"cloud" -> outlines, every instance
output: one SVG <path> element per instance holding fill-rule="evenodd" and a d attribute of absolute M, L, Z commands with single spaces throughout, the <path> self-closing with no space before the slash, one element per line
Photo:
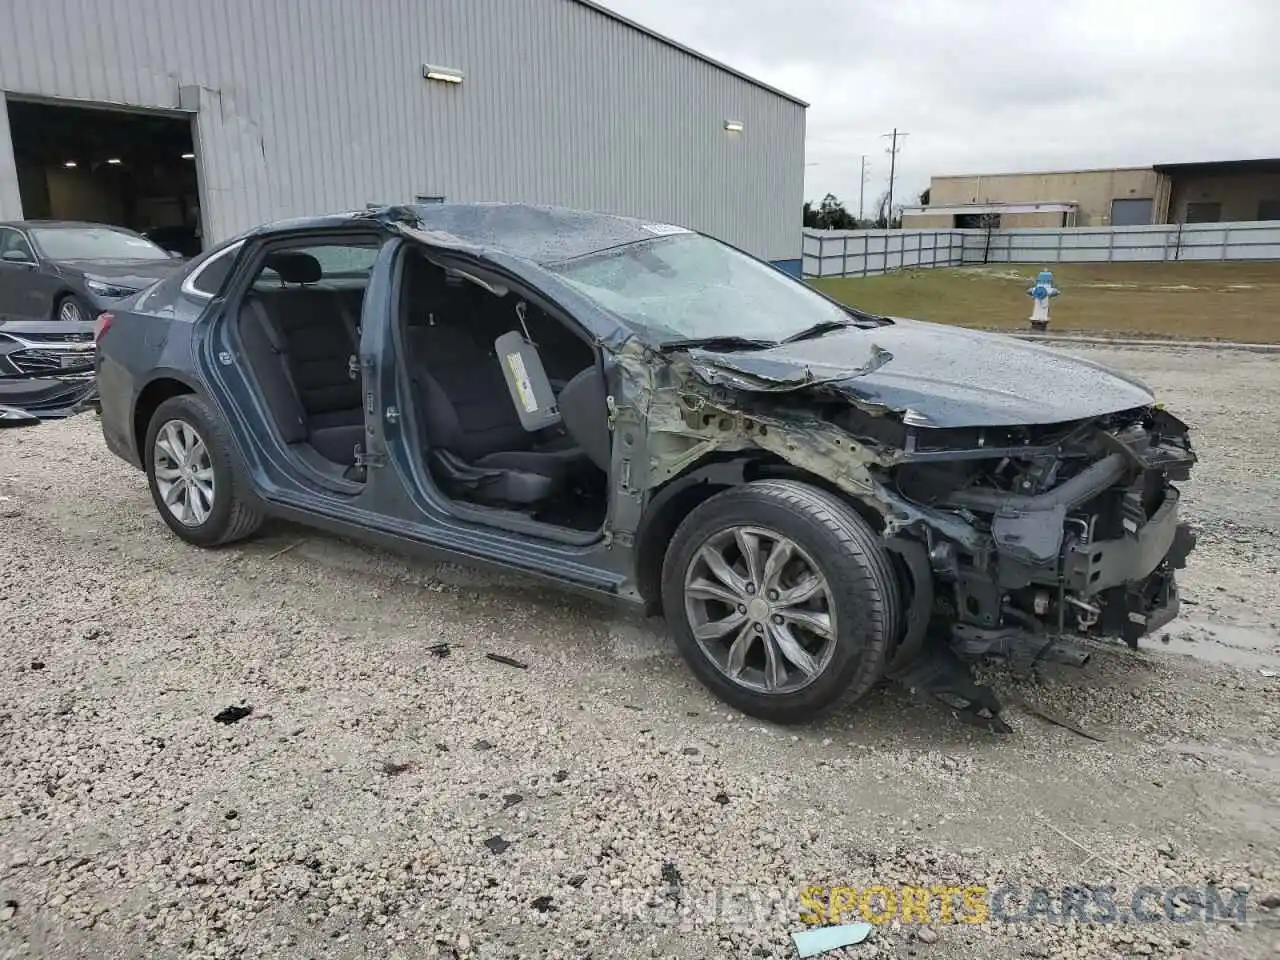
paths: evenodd
<path fill-rule="evenodd" d="M 883 134 L 896 127 L 909 133 L 898 155 L 898 197 L 914 196 L 937 174 L 1083 168 L 1271 156 L 1280 153 L 1280 119 L 1274 103 L 1280 94 L 1280 60 L 1272 50 L 1280 28 L 1280 2 L 1268 0 L 966 0 L 674 0 L 602 0 L 617 12 L 810 102 L 807 123 L 806 195 L 816 200 L 829 191 L 856 203 L 860 158 L 865 153 L 871 170 L 866 189 L 868 207 L 885 188 L 890 168 Z"/>

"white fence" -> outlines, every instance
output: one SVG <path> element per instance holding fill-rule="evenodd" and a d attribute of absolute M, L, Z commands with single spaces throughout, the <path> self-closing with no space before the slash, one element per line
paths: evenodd
<path fill-rule="evenodd" d="M 804 229 L 803 234 L 803 273 L 807 276 L 829 277 L 873 275 L 910 267 L 956 266 L 962 264 L 966 234 L 975 231 L 955 230 L 883 230 L 831 231 Z"/>
<path fill-rule="evenodd" d="M 825 277 L 877 275 L 904 268 L 926 268 L 988 263 L 1031 263 L 1205 261 L 1280 260 L 1280 221 L 1111 227 L 978 229 L 829 231 L 805 229 L 803 233 L 803 271 L 806 276 Z"/>

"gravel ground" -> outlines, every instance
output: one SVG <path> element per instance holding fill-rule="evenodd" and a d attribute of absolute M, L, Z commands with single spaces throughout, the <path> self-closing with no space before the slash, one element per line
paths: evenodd
<path fill-rule="evenodd" d="M 1274 585 L 1280 568 L 1280 359 L 1228 350 L 1074 351 L 1138 372 L 1196 429 L 1203 462 L 1186 492 L 1203 540 L 1183 581 L 1188 614 L 1137 653 L 1104 647 L 1083 670 L 1051 666 L 1040 682 L 994 671 L 997 687 L 1088 727 L 1097 743 L 1011 705 L 1012 737 L 990 736 L 889 688 L 815 726 L 781 731 L 727 711 L 693 682 L 659 626 L 513 578 L 406 560 L 280 524 L 241 546 L 205 553 L 178 543 L 155 515 L 142 477 L 105 452 L 94 416 L 0 434 L 0 827 L 0 957 L 791 957 L 802 885 L 1116 883 L 1121 903 L 1138 884 L 1248 888 L 1247 923 L 879 925 L 865 943 L 831 956 L 949 958 L 1168 956 L 1244 958 L 1280 956 L 1280 593 Z M 526 670 L 487 659 L 488 652 L 520 659 Z"/>

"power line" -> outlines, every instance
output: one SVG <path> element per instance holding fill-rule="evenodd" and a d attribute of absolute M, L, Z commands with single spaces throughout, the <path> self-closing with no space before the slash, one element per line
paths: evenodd
<path fill-rule="evenodd" d="M 895 127 L 891 133 L 882 134 L 882 138 L 891 138 L 891 144 L 887 151 L 891 157 L 891 165 L 888 192 L 888 201 L 886 213 L 886 227 L 892 224 L 893 195 L 896 166 L 896 156 L 900 149 L 898 142 L 900 138 L 904 138 L 910 134 L 901 132 Z"/>

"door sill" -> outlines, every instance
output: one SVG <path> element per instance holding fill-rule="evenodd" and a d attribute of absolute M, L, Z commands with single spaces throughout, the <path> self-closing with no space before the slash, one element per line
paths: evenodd
<path fill-rule="evenodd" d="M 445 497 L 433 483 L 433 493 L 452 515 L 460 519 L 485 526 L 574 546 L 585 547 L 600 543 L 605 535 L 605 524 L 594 530 L 583 530 L 555 525 L 535 520 L 520 512 L 508 509 L 474 504 Z"/>
<path fill-rule="evenodd" d="M 349 496 L 359 495 L 365 488 L 365 483 L 347 478 L 345 474 L 349 468 L 338 464 L 322 456 L 309 443 L 301 442 L 283 446 L 292 467 L 299 472 L 301 477 L 319 485 L 332 492 Z"/>

